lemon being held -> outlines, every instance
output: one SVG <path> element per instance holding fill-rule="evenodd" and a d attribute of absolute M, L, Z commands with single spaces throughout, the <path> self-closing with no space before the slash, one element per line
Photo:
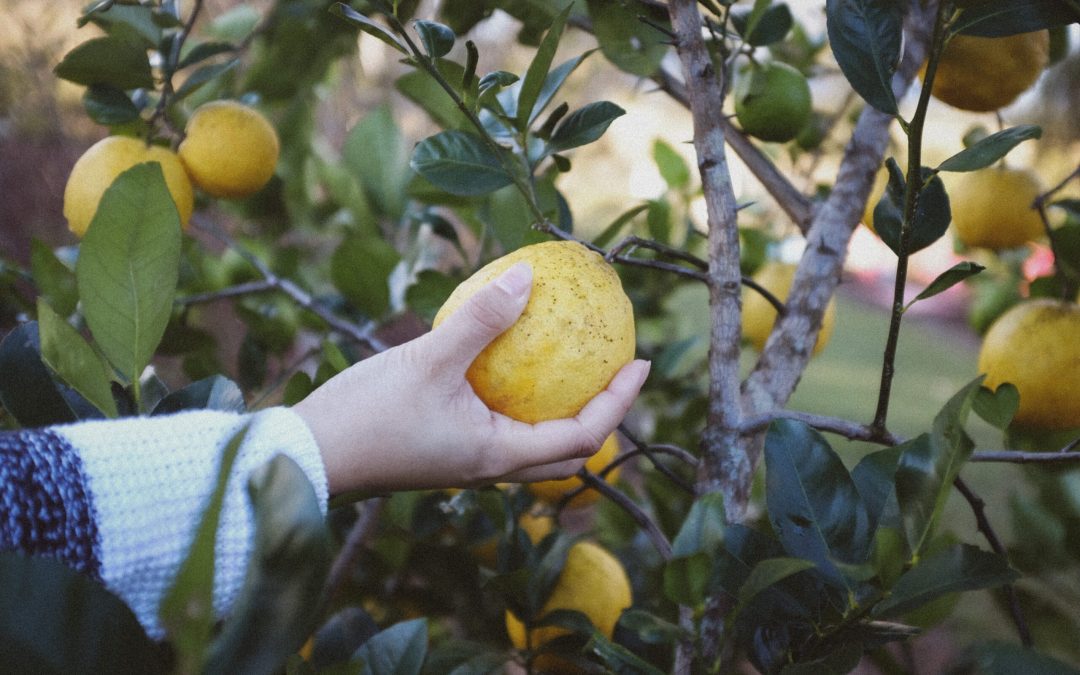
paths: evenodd
<path fill-rule="evenodd" d="M 104 192 L 121 173 L 140 163 L 149 162 L 159 163 L 167 187 L 177 209 L 182 226 L 187 227 L 193 208 L 193 190 L 189 178 L 176 154 L 167 148 L 156 145 L 149 145 L 142 139 L 124 136 L 109 136 L 92 145 L 76 162 L 65 185 L 63 211 L 70 230 L 79 237 L 83 236 L 92 221 Z"/>
<path fill-rule="evenodd" d="M 204 104 L 195 110 L 187 124 L 184 138 L 178 149 L 179 155 L 193 182 L 205 192 L 215 197 L 238 198 L 249 196 L 263 187 L 274 174 L 279 154 L 279 143 L 276 131 L 267 119 L 255 109 L 235 101 L 221 100 Z"/>
<path fill-rule="evenodd" d="M 588 401 L 605 388 L 619 369 L 633 359 L 635 344 L 633 309 L 614 270 L 596 253 L 575 242 L 555 241 L 526 246 L 487 264 L 456 288 L 434 318 L 435 327 L 465 303 L 474 293 L 517 262 L 529 262 L 533 272 L 532 292 L 520 319 L 482 351 L 467 371 L 467 377 L 476 394 L 493 410 L 526 423 L 575 416 Z"/>

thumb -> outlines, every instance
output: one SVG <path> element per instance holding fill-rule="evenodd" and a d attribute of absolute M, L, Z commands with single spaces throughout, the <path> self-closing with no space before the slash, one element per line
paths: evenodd
<path fill-rule="evenodd" d="M 435 332 L 435 357 L 445 363 L 460 363 L 464 370 L 489 343 L 506 330 L 518 319 L 526 305 L 530 294 L 532 281 L 532 269 L 527 263 L 519 262 L 511 267 L 493 281 L 484 286 L 471 297 L 456 311 L 446 318 Z"/>

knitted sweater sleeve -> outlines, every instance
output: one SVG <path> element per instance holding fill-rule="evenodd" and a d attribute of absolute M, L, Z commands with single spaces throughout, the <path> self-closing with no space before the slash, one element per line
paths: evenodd
<path fill-rule="evenodd" d="M 229 478 L 215 548 L 214 606 L 219 615 L 228 611 L 240 589 L 253 545 L 254 515 L 245 490 L 250 472 L 279 454 L 288 455 L 305 471 L 325 512 L 328 492 L 324 466 L 312 435 L 298 415 L 286 408 L 274 408 L 247 415 L 216 411 L 191 411 L 168 416 L 89 421 L 69 425 L 0 434 L 0 550 L 54 557 L 104 583 L 130 606 L 152 638 L 164 636 L 157 614 L 158 606 L 185 556 L 215 483 L 223 449 L 244 424 L 251 423 Z"/>

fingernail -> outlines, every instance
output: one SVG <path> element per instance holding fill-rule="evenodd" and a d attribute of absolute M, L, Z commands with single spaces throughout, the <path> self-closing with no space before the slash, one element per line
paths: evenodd
<path fill-rule="evenodd" d="M 645 360 L 638 360 L 639 367 L 640 373 L 639 377 L 641 384 L 645 382 L 651 369 L 651 361 Z"/>
<path fill-rule="evenodd" d="M 517 297 L 522 295 L 529 289 L 532 279 L 532 272 L 531 268 L 527 263 L 519 262 L 514 265 L 496 279 L 495 284 L 508 295 L 512 297 Z"/>

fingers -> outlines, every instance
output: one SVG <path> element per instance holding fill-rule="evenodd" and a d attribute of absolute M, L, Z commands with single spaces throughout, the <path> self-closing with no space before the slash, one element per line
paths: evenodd
<path fill-rule="evenodd" d="M 441 362 L 462 364 L 462 372 L 487 345 L 516 321 L 527 304 L 532 282 L 532 269 L 527 263 L 517 263 L 493 281 L 479 290 L 441 324 L 437 330 L 438 338 L 433 340 L 434 357 Z"/>

